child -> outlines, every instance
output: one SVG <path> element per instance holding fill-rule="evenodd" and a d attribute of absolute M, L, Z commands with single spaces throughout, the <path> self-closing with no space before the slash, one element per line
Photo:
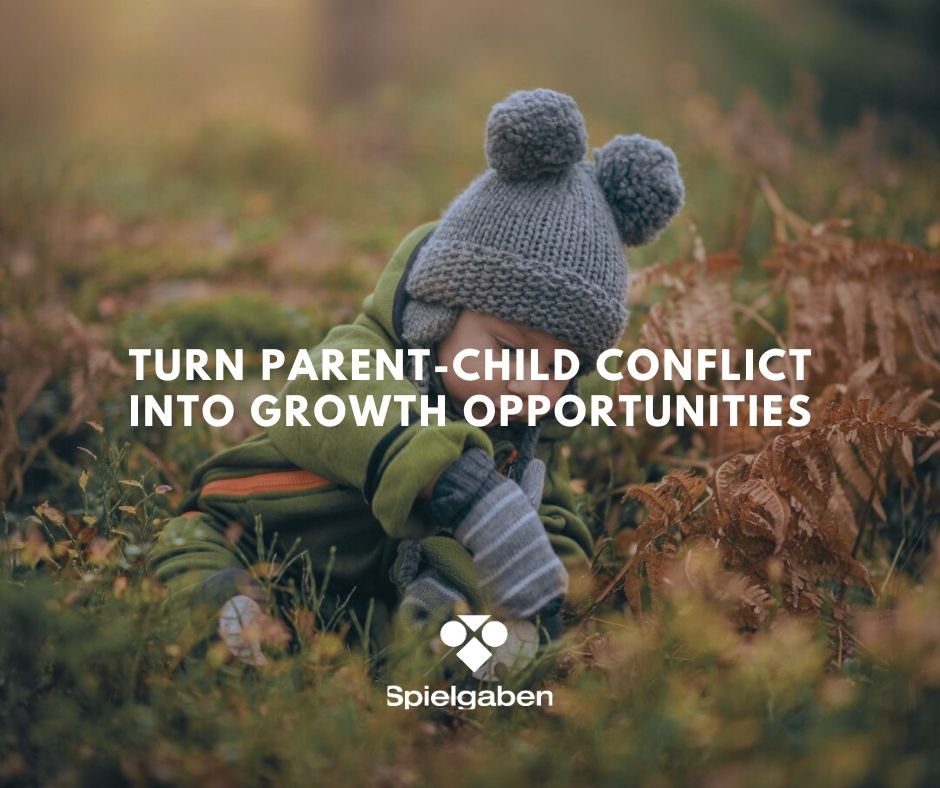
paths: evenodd
<path fill-rule="evenodd" d="M 584 120 L 571 97 L 546 89 L 516 92 L 491 109 L 484 146 L 490 168 L 453 201 L 440 220 L 417 227 L 401 243 L 354 323 L 335 327 L 311 354 L 315 361 L 324 348 L 340 349 L 347 360 L 355 349 L 428 348 L 432 355 L 418 377 L 412 364 L 409 380 L 292 381 L 281 394 L 302 394 L 311 404 L 321 395 L 445 394 L 449 415 L 444 426 L 401 425 L 317 427 L 275 426 L 200 464 L 182 515 L 167 522 L 151 558 L 155 575 L 168 585 L 168 603 L 198 634 L 215 625 L 232 651 L 246 662 L 261 664 L 265 658 L 242 624 L 247 620 L 273 625 L 257 604 L 264 596 L 246 566 L 261 560 L 253 526 L 260 516 L 266 543 L 276 532 L 282 549 L 298 539 L 319 588 L 329 573 L 329 584 L 320 614 L 324 621 L 345 602 L 361 623 L 371 614 L 370 640 L 378 646 L 388 641 L 394 611 L 413 625 L 446 616 L 462 601 L 474 612 L 488 611 L 503 620 L 548 619 L 557 635 L 557 611 L 568 589 L 568 570 L 590 567 L 594 539 L 576 513 L 561 441 L 570 430 L 548 416 L 531 428 L 521 414 L 507 426 L 474 427 L 462 418 L 462 405 L 472 394 L 544 394 L 553 405 L 564 392 L 578 393 L 580 377 L 570 382 L 540 379 L 528 368 L 520 380 L 465 381 L 453 373 L 453 356 L 461 349 L 536 348 L 544 374 L 558 347 L 576 351 L 582 375 L 592 372 L 598 353 L 619 342 L 626 324 L 626 261 L 622 246 L 650 242 L 682 206 L 684 191 L 674 153 L 661 143 L 637 135 L 616 137 L 587 160 Z M 285 570 L 277 585 L 306 583 L 297 560 Z"/>

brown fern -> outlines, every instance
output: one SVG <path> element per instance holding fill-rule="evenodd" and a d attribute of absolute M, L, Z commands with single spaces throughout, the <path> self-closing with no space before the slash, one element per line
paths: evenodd
<path fill-rule="evenodd" d="M 936 431 L 918 421 L 926 408 L 940 408 L 932 398 L 940 364 L 940 258 L 915 247 L 881 239 L 856 240 L 845 234 L 847 221 L 835 219 L 812 224 L 785 206 L 763 175 L 755 179 L 775 218 L 775 244 L 762 263 L 773 281 L 732 289 L 727 274 L 740 264 L 735 252 L 709 253 L 694 229 L 691 259 L 653 266 L 633 277 L 630 302 L 647 314 L 635 343 L 663 356 L 668 349 L 708 347 L 729 348 L 734 359 L 742 358 L 740 336 L 754 347 L 769 340 L 778 347 L 812 349 L 803 381 L 790 376 L 785 385 L 763 381 L 623 381 L 621 390 L 689 394 L 688 389 L 735 394 L 797 393 L 809 395 L 810 425 L 801 429 L 724 424 L 685 431 L 683 441 L 675 434 L 629 429 L 639 464 L 703 469 L 703 476 L 667 472 L 660 482 L 629 486 L 624 499 L 640 502 L 647 514 L 629 534 L 614 541 L 633 552 L 600 597 L 612 595 L 622 581 L 627 602 L 638 616 L 656 606 L 670 559 L 685 544 L 702 537 L 717 545 L 729 574 L 743 578 L 732 619 L 745 628 L 761 627 L 779 604 L 791 612 L 817 616 L 826 614 L 841 628 L 848 615 L 843 590 L 852 585 L 874 592 L 859 546 L 864 534 L 873 534 L 888 518 L 885 502 L 891 479 L 916 488 L 920 465 L 940 451 L 940 441 L 924 446 L 917 442 Z M 782 302 L 786 310 L 785 327 L 775 327 L 769 307 Z"/>
<path fill-rule="evenodd" d="M 819 615 L 827 604 L 834 609 L 844 609 L 842 598 L 833 590 L 852 583 L 874 592 L 867 568 L 854 557 L 858 536 L 857 513 L 874 507 L 880 513 L 877 496 L 883 495 L 887 469 L 883 460 L 890 448 L 930 431 L 921 424 L 892 417 L 886 405 L 872 409 L 867 401 L 833 401 L 823 422 L 815 427 L 779 435 L 757 455 L 736 455 L 722 464 L 711 478 L 685 473 L 667 474 L 660 483 L 629 486 L 623 499 L 640 501 L 649 512 L 635 532 L 635 551 L 622 573 L 626 598 L 635 614 L 642 615 L 655 603 L 667 561 L 687 539 L 704 536 L 720 546 L 727 569 L 744 577 L 750 590 L 735 608 L 734 619 L 743 626 L 756 627 L 765 620 L 771 609 L 777 582 L 783 587 L 782 604 L 792 612 Z M 847 467 L 844 456 L 853 449 L 867 458 Z M 877 463 L 877 469 L 869 474 L 870 464 Z M 854 479 L 851 474 L 862 474 L 862 479 Z M 702 498 L 709 489 L 714 495 Z"/>

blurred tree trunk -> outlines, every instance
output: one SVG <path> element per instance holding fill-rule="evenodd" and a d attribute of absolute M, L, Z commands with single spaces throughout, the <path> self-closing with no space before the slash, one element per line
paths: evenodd
<path fill-rule="evenodd" d="M 12 133 L 23 136 L 55 128 L 73 111 L 74 88 L 81 76 L 87 52 L 93 45 L 92 40 L 97 18 L 95 9 L 63 0 L 28 1 L 18 0 L 0 0 L 0 133 Z"/>
<path fill-rule="evenodd" d="M 320 17 L 322 21 L 320 38 L 322 50 L 320 86 L 320 101 L 323 108 L 330 109 L 345 104 L 359 104 L 368 100 L 380 84 L 394 75 L 399 64 L 400 46 L 399 14 L 396 3 L 385 0 L 320 0 Z"/>

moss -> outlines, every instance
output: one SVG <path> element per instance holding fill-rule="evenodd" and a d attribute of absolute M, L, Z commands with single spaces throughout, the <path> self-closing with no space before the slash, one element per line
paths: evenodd
<path fill-rule="evenodd" d="M 179 347 L 243 349 L 247 352 L 258 351 L 264 348 L 291 348 L 308 346 L 313 322 L 303 312 L 283 306 L 265 294 L 244 292 L 236 292 L 212 298 L 168 304 L 151 309 L 146 317 L 166 339 Z"/>

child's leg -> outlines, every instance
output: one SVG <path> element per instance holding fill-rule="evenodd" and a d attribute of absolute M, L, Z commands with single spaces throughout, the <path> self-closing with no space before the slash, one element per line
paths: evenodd
<path fill-rule="evenodd" d="M 257 597 L 257 588 L 250 573 L 215 524 L 211 515 L 201 512 L 191 512 L 171 519 L 167 522 L 152 549 L 148 561 L 153 576 L 166 587 L 164 618 L 171 634 L 186 641 L 189 647 L 213 635 L 218 611 L 229 597 L 241 593 Z"/>

